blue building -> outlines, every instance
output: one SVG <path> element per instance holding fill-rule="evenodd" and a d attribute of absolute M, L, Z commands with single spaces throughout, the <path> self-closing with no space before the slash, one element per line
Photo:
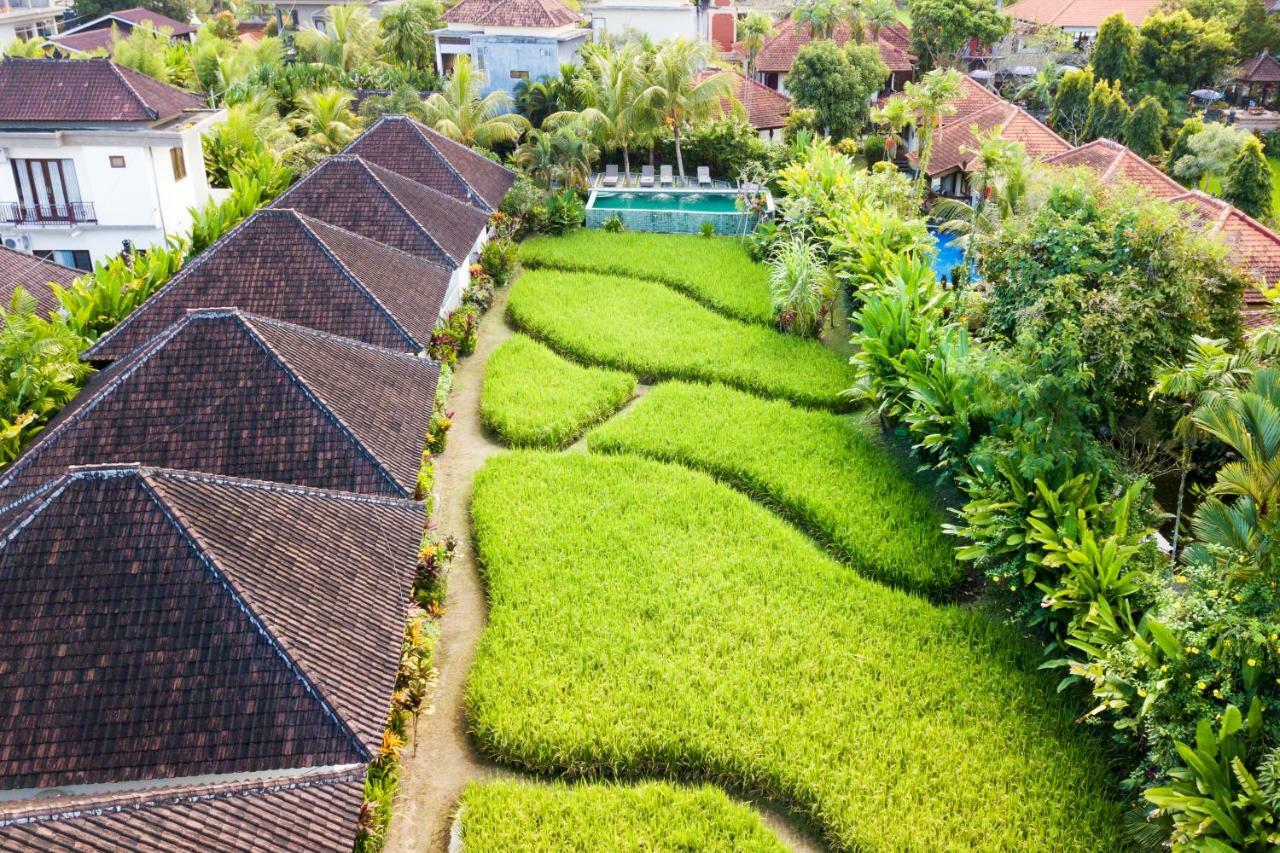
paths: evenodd
<path fill-rule="evenodd" d="M 556 75 L 560 64 L 573 61 L 577 51 L 590 37 L 590 31 L 583 28 L 581 16 L 557 0 L 463 0 L 445 13 L 446 28 L 435 31 L 437 69 L 442 76 L 450 74 L 458 55 L 470 55 L 473 68 L 483 72 L 485 77 L 484 94 L 497 90 L 512 92 L 520 80 Z"/>

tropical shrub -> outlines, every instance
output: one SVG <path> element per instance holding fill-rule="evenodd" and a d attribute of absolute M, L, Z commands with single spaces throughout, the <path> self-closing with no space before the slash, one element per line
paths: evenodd
<path fill-rule="evenodd" d="M 428 353 L 433 360 L 451 367 L 456 364 L 458 358 L 470 355 L 474 350 L 476 344 L 480 311 L 473 305 L 464 303 L 438 324 L 428 346 Z"/>
<path fill-rule="evenodd" d="M 803 336 L 818 336 L 831 310 L 836 293 L 833 279 L 822 260 L 817 246 L 797 235 L 775 247 L 769 261 L 771 298 L 778 325 L 783 331 Z"/>
<path fill-rule="evenodd" d="M 514 271 L 518 252 L 518 245 L 509 237 L 501 236 L 493 239 L 486 243 L 481 252 L 480 259 L 480 266 L 483 273 L 491 278 L 495 286 L 500 287 L 505 286 L 509 281 Z"/>
<path fill-rule="evenodd" d="M 144 253 L 138 252 L 113 257 L 105 263 L 96 261 L 92 272 L 78 279 L 68 288 L 54 287 L 67 326 L 77 334 L 91 342 L 116 325 L 164 284 L 181 268 L 188 253 L 186 243 L 170 237 L 165 247 L 154 247 Z"/>
<path fill-rule="evenodd" d="M 585 206 L 575 190 L 567 189 L 560 192 L 551 194 L 546 200 L 546 230 L 553 235 L 562 235 L 571 230 L 581 227 L 585 221 Z"/>

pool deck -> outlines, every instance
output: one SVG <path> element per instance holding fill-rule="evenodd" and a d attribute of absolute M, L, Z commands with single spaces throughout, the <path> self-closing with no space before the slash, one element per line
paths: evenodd
<path fill-rule="evenodd" d="M 735 190 L 739 188 L 733 183 L 725 180 L 713 179 L 711 186 L 699 185 L 696 180 L 696 175 L 687 175 L 683 179 L 675 175 L 672 183 L 666 184 L 660 183 L 660 178 L 655 175 L 653 184 L 641 187 L 639 170 L 633 170 L 629 179 L 620 171 L 616 184 L 605 186 L 604 181 L 604 173 L 598 172 L 591 174 L 590 189 L 620 189 L 644 191 L 651 191 L 676 189 L 685 190 Z"/>

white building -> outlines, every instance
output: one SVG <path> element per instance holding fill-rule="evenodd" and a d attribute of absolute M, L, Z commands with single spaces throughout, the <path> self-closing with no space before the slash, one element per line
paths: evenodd
<path fill-rule="evenodd" d="M 348 0 L 336 2 L 332 0 L 287 0 L 273 4 L 276 8 L 280 9 L 286 23 L 300 29 L 324 30 L 328 21 L 325 10 L 331 5 L 364 5 L 375 19 L 380 18 L 386 10 L 398 4 L 402 0 Z"/>
<path fill-rule="evenodd" d="M 29 39 L 35 37 L 47 37 L 56 34 L 58 30 L 57 24 L 60 17 L 69 4 L 66 0 L 4 0 L 0 5 L 0 49 L 16 39 Z"/>
<path fill-rule="evenodd" d="M 104 59 L 69 60 L 9 58 L 0 63 L 0 239 L 3 245 L 81 269 L 120 252 L 126 243 L 141 250 L 164 242 L 166 235 L 186 235 L 192 226 L 191 208 L 202 208 L 211 196 L 202 159 L 201 134 L 226 114 L 203 107 L 202 99 Z"/>
<path fill-rule="evenodd" d="M 592 3 L 583 3 L 582 10 L 589 17 L 591 29 L 598 41 L 606 37 L 621 38 L 645 36 L 655 42 L 675 38 L 683 38 L 693 41 L 715 41 L 721 51 L 730 50 L 736 38 L 736 9 L 732 0 L 700 0 L 694 3 L 687 0 L 599 0 Z"/>
<path fill-rule="evenodd" d="M 485 75 L 484 95 L 498 89 L 511 93 L 521 80 L 536 80 L 557 74 L 560 64 L 574 62 L 578 50 L 589 38 L 589 32 L 581 27 L 581 15 L 557 0 L 462 0 L 443 14 L 446 27 L 435 31 L 437 71 L 444 77 L 450 74 L 459 55 L 469 55 L 474 68 Z"/>

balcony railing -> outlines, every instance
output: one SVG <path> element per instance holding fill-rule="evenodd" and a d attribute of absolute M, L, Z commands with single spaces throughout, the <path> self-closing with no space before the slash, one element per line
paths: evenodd
<path fill-rule="evenodd" d="M 92 202 L 73 202 L 51 205 L 32 205 L 15 202 L 0 203 L 0 224 L 34 227 L 68 227 L 79 224 L 98 222 Z"/>

